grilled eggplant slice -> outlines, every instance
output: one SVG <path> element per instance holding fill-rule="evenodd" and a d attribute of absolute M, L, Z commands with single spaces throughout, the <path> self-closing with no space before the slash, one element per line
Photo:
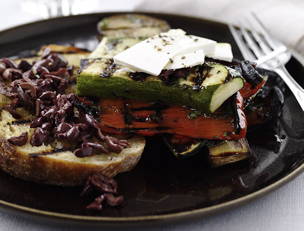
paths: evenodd
<path fill-rule="evenodd" d="M 124 14 L 120 15 L 116 15 L 109 17 L 103 19 L 99 22 L 97 27 L 99 32 L 102 37 L 115 38 L 124 38 L 128 37 L 133 38 L 147 38 L 165 31 L 169 30 L 170 27 L 166 21 L 154 18 L 149 16 L 137 14 Z"/>
<path fill-rule="evenodd" d="M 200 152 L 205 145 L 207 140 L 193 139 L 187 137 L 183 137 L 174 135 L 163 135 L 162 137 L 165 143 L 168 147 L 172 154 L 178 158 L 188 158 Z"/>
<path fill-rule="evenodd" d="M 236 140 L 226 140 L 218 143 L 214 145 L 209 145 L 208 149 L 209 151 L 209 158 L 210 162 L 213 167 L 217 167 L 221 166 L 238 162 L 242 160 L 248 159 L 250 156 L 250 148 L 246 138 L 242 138 L 244 139 Z"/>
<path fill-rule="evenodd" d="M 242 61 L 241 63 L 240 61 L 240 66 L 242 73 L 242 74 L 246 80 L 248 82 L 254 87 L 260 84 L 264 79 L 262 75 L 257 71 L 254 64 L 249 61 Z"/>

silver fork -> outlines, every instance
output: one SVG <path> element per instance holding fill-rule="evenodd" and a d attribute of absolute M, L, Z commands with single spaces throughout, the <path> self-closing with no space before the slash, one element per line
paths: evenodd
<path fill-rule="evenodd" d="M 247 23 L 247 28 L 251 26 L 250 31 L 246 29 L 243 25 L 237 27 L 230 24 L 229 28 L 236 42 L 239 47 L 244 58 L 250 61 L 257 63 L 257 66 L 274 71 L 280 76 L 289 88 L 296 98 L 303 111 L 304 111 L 304 90 L 295 80 L 289 73 L 285 66 L 285 65 L 289 60 L 291 56 L 291 53 L 287 47 L 280 42 L 272 38 L 266 28 L 261 21 L 256 15 L 252 13 L 252 17 L 248 18 Z"/>
<path fill-rule="evenodd" d="M 74 1 L 75 0 L 28 0 L 24 1 L 22 1 L 23 7 L 26 11 L 28 11 L 33 14 L 41 16 L 43 18 L 48 18 L 64 16 L 71 15 L 73 14 L 73 10 L 72 8 Z"/>

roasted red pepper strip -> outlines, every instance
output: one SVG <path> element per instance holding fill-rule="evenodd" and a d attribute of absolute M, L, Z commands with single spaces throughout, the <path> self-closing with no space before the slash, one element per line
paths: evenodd
<path fill-rule="evenodd" d="M 118 134 L 133 133 L 146 136 L 150 136 L 162 133 L 167 133 L 185 136 L 194 138 L 207 139 L 233 140 L 245 137 L 247 128 L 246 119 L 243 110 L 243 99 L 239 92 L 236 98 L 235 115 L 200 115 L 194 118 L 189 118 L 191 110 L 184 107 L 174 106 L 161 109 L 153 109 L 152 104 L 146 103 L 114 99 L 103 100 L 100 102 L 101 110 L 101 120 L 100 124 L 103 131 L 113 134 Z"/>
<path fill-rule="evenodd" d="M 263 87 L 266 82 L 265 80 L 264 80 L 259 83 L 259 84 L 254 87 L 250 84 L 251 83 L 246 82 L 243 87 L 240 91 L 241 94 L 244 99 L 248 99 L 254 95 Z"/>

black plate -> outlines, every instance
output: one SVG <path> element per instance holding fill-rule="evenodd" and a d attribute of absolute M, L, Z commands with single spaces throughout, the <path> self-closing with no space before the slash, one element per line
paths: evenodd
<path fill-rule="evenodd" d="M 203 215 L 238 204 L 263 194 L 289 180 L 303 169 L 304 131 L 303 114 L 294 97 L 286 90 L 282 118 L 279 122 L 281 126 L 280 136 L 285 136 L 277 152 L 271 144 L 275 134 L 268 135 L 267 128 L 259 131 L 259 137 L 250 136 L 252 150 L 258 158 L 256 166 L 242 164 L 216 169 L 211 169 L 206 162 L 203 154 L 189 160 L 177 160 L 168 151 L 164 144 L 157 138 L 148 139 L 148 143 L 143 156 L 137 167 L 131 172 L 122 174 L 117 177 L 121 192 L 125 195 L 126 205 L 120 209 L 108 208 L 99 213 L 89 213 L 83 209 L 87 202 L 79 197 L 80 188 L 66 188 L 36 184 L 16 179 L 0 171 L 0 203 L 15 209 L 56 218 L 67 218 L 85 221 L 93 221 L 114 222 L 119 220 L 127 222 L 159 220 L 166 220 L 174 218 L 184 218 Z M 96 24 L 101 18 L 112 14 L 95 14 L 58 18 L 29 24 L 7 30 L 0 33 L 0 56 L 28 55 L 30 51 L 48 43 L 71 44 L 86 48 L 93 48 L 97 45 L 96 33 Z M 173 28 L 181 28 L 192 34 L 212 38 L 219 41 L 228 42 L 232 44 L 236 58 L 242 58 L 227 25 L 205 20 L 175 15 L 159 14 L 149 14 L 167 20 Z M 288 68 L 298 80 L 303 82 L 304 70 L 301 64 L 294 58 L 288 63 Z"/>

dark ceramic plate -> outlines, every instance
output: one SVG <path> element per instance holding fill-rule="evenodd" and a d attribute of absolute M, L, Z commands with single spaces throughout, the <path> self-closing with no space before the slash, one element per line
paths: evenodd
<path fill-rule="evenodd" d="M 203 153 L 189 160 L 178 160 L 173 157 L 160 139 L 156 138 L 149 139 L 143 156 L 137 167 L 131 172 L 122 174 L 117 177 L 121 191 L 126 199 L 126 205 L 120 209 L 108 208 L 99 213 L 88 213 L 84 208 L 87 202 L 79 197 L 80 188 L 66 188 L 36 184 L 16 179 L 0 171 L 0 203 L 6 208 L 54 218 L 61 218 L 85 221 L 99 221 L 103 223 L 115 223 L 115 221 L 123 221 L 128 222 L 178 219 L 201 216 L 242 203 L 265 193 L 288 181 L 304 168 L 304 132 L 303 113 L 292 95 L 287 91 L 285 95 L 285 103 L 283 108 L 282 117 L 278 122 L 281 128 L 279 135 L 285 137 L 280 144 L 274 145 L 275 134 L 271 132 L 271 128 L 266 127 L 254 133 L 249 134 L 249 138 L 252 149 L 257 157 L 257 162 L 254 166 L 244 163 L 232 166 L 215 169 L 208 167 Z M 70 44 L 91 49 L 95 47 L 97 43 L 96 23 L 103 17 L 111 15 L 111 13 L 105 14 L 95 14 L 58 18 L 29 24 L 13 28 L 0 33 L 0 56 L 28 55 L 30 51 L 48 43 Z M 201 19 L 175 15 L 159 14 L 150 15 L 167 20 L 173 28 L 181 28 L 193 34 L 231 43 L 236 57 L 241 59 L 240 54 L 227 25 Z M 299 81 L 303 81 L 304 71 L 303 67 L 297 59 L 293 57 L 287 67 Z"/>

